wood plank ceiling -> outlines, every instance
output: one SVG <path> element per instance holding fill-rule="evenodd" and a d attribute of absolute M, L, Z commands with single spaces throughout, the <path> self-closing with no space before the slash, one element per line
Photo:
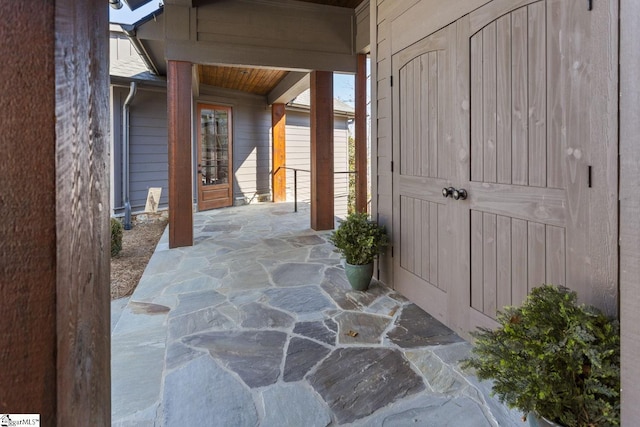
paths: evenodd
<path fill-rule="evenodd" d="M 283 70 L 263 69 L 240 67 L 214 66 L 198 65 L 198 70 L 199 80 L 201 84 L 242 91 L 258 95 L 266 95 L 285 77 L 288 72 Z"/>
<path fill-rule="evenodd" d="M 213 66 L 198 65 L 198 73 L 201 84 L 237 90 L 258 95 L 266 95 L 286 76 L 287 71 L 280 70 L 239 67 Z M 349 8 L 354 9 L 364 0 L 298 0 L 304 2 L 332 6 Z"/>
<path fill-rule="evenodd" d="M 364 0 L 298 0 L 305 2 L 318 4 L 331 6 L 344 7 L 354 9 Z"/>

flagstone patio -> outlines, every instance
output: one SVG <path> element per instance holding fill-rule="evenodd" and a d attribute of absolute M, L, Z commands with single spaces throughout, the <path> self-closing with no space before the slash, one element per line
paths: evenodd
<path fill-rule="evenodd" d="M 328 232 L 315 232 L 309 228 L 309 211 L 304 206 L 295 214 L 292 205 L 267 203 L 198 213 L 194 215 L 195 243 L 192 247 L 169 250 L 166 230 L 132 298 L 112 302 L 112 422 L 114 426 L 357 426 L 523 426 L 519 414 L 506 408 L 489 395 L 490 386 L 461 371 L 458 361 L 468 355 L 471 346 L 408 300 L 375 280 L 367 293 L 352 291 L 347 284 L 339 257 L 327 241 Z"/>

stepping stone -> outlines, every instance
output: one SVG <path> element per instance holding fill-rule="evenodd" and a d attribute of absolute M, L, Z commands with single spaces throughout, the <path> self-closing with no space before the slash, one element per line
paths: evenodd
<path fill-rule="evenodd" d="M 318 284 L 322 281 L 323 277 L 322 273 L 324 268 L 323 264 L 305 263 L 287 263 L 276 266 L 271 272 L 271 276 L 273 283 L 277 286 L 300 286 L 305 285 Z"/>
<path fill-rule="evenodd" d="M 231 332 L 208 332 L 184 338 L 183 343 L 194 347 L 203 348 L 209 351 L 211 355 L 224 366 L 237 373 L 244 382 L 251 388 L 266 386 L 275 383 L 280 375 L 280 370 L 287 336 L 284 332 L 272 331 L 233 331 Z"/>
<path fill-rule="evenodd" d="M 484 414 L 481 407 L 475 402 L 469 398 L 459 397 L 459 398 L 435 401 L 430 405 L 412 409 L 396 414 L 388 416 L 382 423 L 382 427 L 419 426 L 449 426 L 453 427 L 462 426 L 492 426 L 493 424 Z"/>
<path fill-rule="evenodd" d="M 203 351 L 197 350 L 186 346 L 179 342 L 174 342 L 168 346 L 165 357 L 166 369 L 169 370 L 176 368 L 192 360 L 205 354 Z"/>
<path fill-rule="evenodd" d="M 265 416 L 259 426 L 264 427 L 300 426 L 311 427 L 327 427 L 331 422 L 330 412 L 326 406 L 316 398 L 313 392 L 309 389 L 300 384 L 293 384 L 281 385 L 279 384 L 269 388 L 263 392 L 263 397 L 265 412 Z"/>
<path fill-rule="evenodd" d="M 226 300 L 226 297 L 215 291 L 211 290 L 212 291 L 206 291 L 194 292 L 178 295 L 178 304 L 176 308 L 169 313 L 170 317 L 176 317 L 210 307 L 213 307 L 222 303 Z"/>
<path fill-rule="evenodd" d="M 383 296 L 378 299 L 365 310 L 371 313 L 392 317 L 396 314 L 399 309 L 401 305 L 399 302 L 387 296 Z"/>
<path fill-rule="evenodd" d="M 163 415 L 162 426 L 253 426 L 258 424 L 258 416 L 251 393 L 229 373 L 215 363 L 210 357 L 205 355 L 196 359 L 166 375 L 164 384 Z"/>
<path fill-rule="evenodd" d="M 411 304 L 404 307 L 400 316 L 395 323 L 395 328 L 387 334 L 388 338 L 397 345 L 403 348 L 412 348 L 445 344 L 460 342 L 464 341 L 450 329 L 414 304 Z"/>
<path fill-rule="evenodd" d="M 318 259 L 324 259 L 339 258 L 338 253 L 334 251 L 333 245 L 323 245 L 321 246 L 315 246 L 311 249 L 309 258 L 313 260 Z"/>
<path fill-rule="evenodd" d="M 243 320 L 241 326 L 245 328 L 288 328 L 294 325 L 294 318 L 288 314 L 282 311 L 267 307 L 261 304 L 253 302 L 241 307 Z"/>
<path fill-rule="evenodd" d="M 242 229 L 239 225 L 227 224 L 212 224 L 208 225 L 205 225 L 203 229 L 204 232 L 229 232 L 238 231 Z"/>
<path fill-rule="evenodd" d="M 230 274 L 224 279 L 220 290 L 231 291 L 241 291 L 245 290 L 267 288 L 272 286 L 269 280 L 268 275 L 264 268 L 258 264 L 244 268 L 243 269 Z"/>
<path fill-rule="evenodd" d="M 334 304 L 319 290 L 317 286 L 304 286 L 306 287 L 288 288 L 281 288 L 269 289 L 264 292 L 269 298 L 269 304 L 275 307 L 291 312 L 300 314 L 305 313 L 319 312 L 331 308 L 335 308 Z"/>
<path fill-rule="evenodd" d="M 236 325 L 226 316 L 213 307 L 208 308 L 184 315 L 171 318 L 169 322 L 169 338 L 175 340 L 191 334 L 213 329 L 230 329 Z"/>
<path fill-rule="evenodd" d="M 411 368 L 409 364 L 399 351 L 385 348 L 341 348 L 336 350 L 322 362 L 315 372 L 308 376 L 308 380 L 314 389 L 320 394 L 331 409 L 339 423 L 348 423 L 367 416 L 391 403 L 424 390 L 425 386 L 421 378 Z"/>
<path fill-rule="evenodd" d="M 335 267 L 325 269 L 325 278 L 321 284 L 321 288 L 330 295 L 330 296 L 338 306 L 344 310 L 355 310 L 359 308 L 359 305 L 355 302 L 347 297 L 347 294 L 353 291 L 347 280 L 344 270 L 336 267 Z"/>
<path fill-rule="evenodd" d="M 294 337 L 290 342 L 287 351 L 283 377 L 285 382 L 301 381 L 309 371 L 313 367 L 331 351 L 329 349 L 313 341 L 306 339 Z"/>
<path fill-rule="evenodd" d="M 306 236 L 300 236 L 288 238 L 285 240 L 295 246 L 307 246 L 324 244 L 327 242 L 320 237 L 316 235 L 310 235 Z"/>
<path fill-rule="evenodd" d="M 464 378 L 457 372 L 445 363 L 430 350 L 420 350 L 416 351 L 407 351 L 405 355 L 422 373 L 428 383 L 434 392 L 447 395 L 454 395 L 459 393 L 466 385 Z"/>
<path fill-rule="evenodd" d="M 336 343 L 336 336 L 337 326 L 335 322 L 329 318 L 324 321 L 306 322 L 300 322 L 295 325 L 293 332 L 300 335 L 326 343 L 334 347 Z"/>
<path fill-rule="evenodd" d="M 391 322 L 391 318 L 371 314 L 356 312 L 343 312 L 334 318 L 338 324 L 339 328 L 338 340 L 340 344 L 380 344 L 382 341 L 382 335 Z"/>

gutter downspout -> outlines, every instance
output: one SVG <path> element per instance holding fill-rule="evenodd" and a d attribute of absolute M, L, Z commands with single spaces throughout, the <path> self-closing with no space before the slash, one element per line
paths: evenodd
<path fill-rule="evenodd" d="M 136 82 L 131 82 L 129 93 L 123 104 L 122 131 L 122 173 L 123 197 L 125 213 L 124 222 L 124 230 L 131 230 L 131 207 L 129 197 L 129 129 L 129 107 L 137 91 L 137 86 Z"/>

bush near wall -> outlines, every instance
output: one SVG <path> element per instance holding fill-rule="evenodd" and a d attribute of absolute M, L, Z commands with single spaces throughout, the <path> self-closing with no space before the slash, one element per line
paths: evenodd
<path fill-rule="evenodd" d="M 119 254 L 122 249 L 123 226 L 121 222 L 115 218 L 111 218 L 111 256 L 115 256 Z"/>

